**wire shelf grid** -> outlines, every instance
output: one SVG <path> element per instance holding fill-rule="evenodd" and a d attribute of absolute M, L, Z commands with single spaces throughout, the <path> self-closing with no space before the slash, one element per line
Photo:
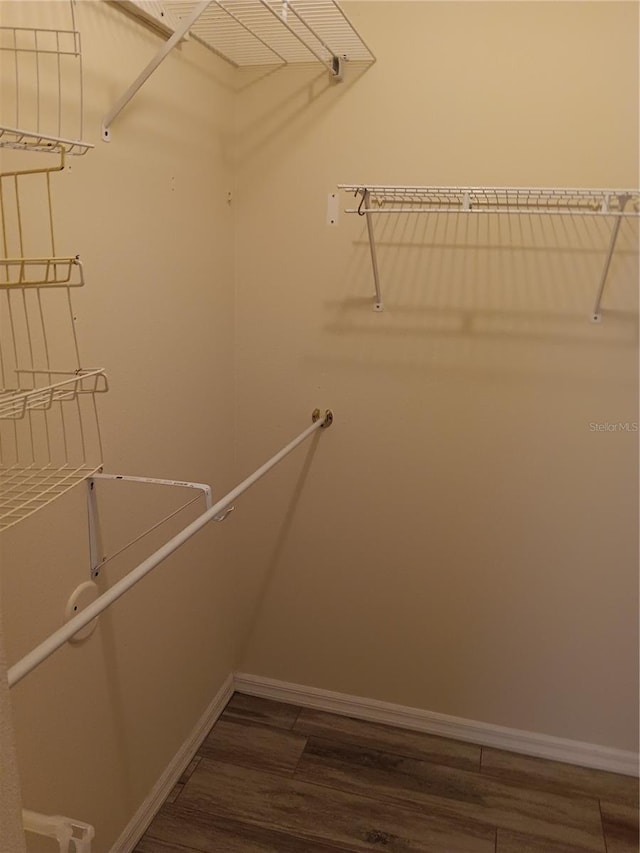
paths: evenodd
<path fill-rule="evenodd" d="M 79 371 L 73 376 L 62 377 L 62 371 L 20 369 L 17 373 L 21 381 L 33 385 L 30 390 L 0 392 L 0 530 L 10 527 L 48 504 L 102 469 L 102 445 L 95 394 L 107 390 L 107 381 L 102 370 Z M 44 378 L 50 382 L 50 386 L 38 385 Z"/>
<path fill-rule="evenodd" d="M 101 465 L 81 464 L 75 465 L 71 464 L 25 467 L 18 466 L 6 468 L 0 465 L 0 531 L 7 529 L 21 521 L 38 510 L 43 508 L 101 470 Z"/>
<path fill-rule="evenodd" d="M 86 153 L 92 145 L 81 141 L 83 132 L 83 94 L 81 38 L 76 26 L 73 4 L 70 0 L 68 25 L 64 28 L 4 25 L 0 27 L 0 61 L 2 65 L 0 101 L 0 146 L 49 152 L 52 148 L 62 146 L 68 154 L 79 155 Z M 27 20 L 30 4 L 17 4 L 18 9 Z M 4 21 L 10 16 L 3 11 Z"/>
<path fill-rule="evenodd" d="M 351 61 L 374 62 L 375 58 L 335 0 L 213 0 L 191 29 L 190 34 L 210 49 L 237 67 L 297 63 L 322 62 L 330 67 L 334 57 L 346 58 Z M 186 17 L 197 5 L 193 1 L 169 0 L 164 7 L 178 19 Z"/>

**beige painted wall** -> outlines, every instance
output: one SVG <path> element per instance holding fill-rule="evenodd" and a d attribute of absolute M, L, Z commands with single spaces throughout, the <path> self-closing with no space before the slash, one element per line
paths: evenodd
<path fill-rule="evenodd" d="M 332 86 L 318 69 L 291 69 L 258 79 L 232 72 L 194 44 L 170 57 L 118 121 L 110 146 L 99 142 L 99 119 L 158 46 L 157 38 L 101 2 L 80 5 L 86 71 L 87 137 L 98 147 L 55 180 L 59 244 L 83 255 L 88 285 L 74 297 L 83 361 L 107 367 L 112 389 L 99 403 L 108 470 L 210 482 L 221 495 L 306 425 L 313 407 L 334 407 L 337 423 L 244 496 L 227 524 L 205 532 L 110 611 L 89 643 L 59 652 L 13 691 L 24 799 L 29 808 L 81 817 L 97 825 L 100 852 L 107 851 L 232 669 L 626 749 L 637 749 L 637 444 L 634 434 L 591 432 L 590 422 L 637 421 L 637 236 L 624 224 L 599 327 L 588 322 L 606 239 L 605 223 L 448 219 L 379 222 L 380 254 L 387 312 L 374 316 L 368 252 L 362 221 L 342 215 L 337 229 L 325 225 L 327 195 L 340 182 L 637 186 L 637 4 L 627 3 L 356 3 L 347 8 L 379 59 L 367 72 L 351 67 L 345 84 Z M 11 660 L 18 658 L 59 624 L 68 594 L 88 575 L 83 496 L 79 491 L 2 536 L 2 609 Z M 119 496 L 104 490 L 105 523 L 111 548 L 167 506 L 167 495 Z M 107 568 L 102 583 L 111 584 L 161 541 L 158 536 Z M 8 166 L 21 155 L 2 152 Z"/>
<path fill-rule="evenodd" d="M 637 433 L 592 431 L 591 423 L 637 422 L 637 229 L 625 223 L 611 271 L 602 326 L 589 321 L 607 241 L 605 222 L 472 217 L 386 218 L 376 224 L 386 312 L 372 313 L 372 283 L 364 220 L 342 214 L 337 229 L 326 225 L 327 195 L 340 183 L 567 186 L 638 186 L 638 5 L 634 3 L 357 3 L 344 6 L 379 59 L 364 75 L 351 67 L 342 86 L 294 72 L 275 75 L 238 95 L 237 281 L 239 459 L 259 461 L 276 442 L 278 433 L 304 420 L 314 405 L 333 407 L 337 420 L 314 451 L 297 458 L 245 501 L 244 520 L 253 535 L 239 543 L 242 565 L 259 572 L 261 605 L 239 667 L 246 672 L 552 735 L 635 751 L 638 719 Z M 256 429 L 256 414 L 269 413 L 267 429 Z"/>
<path fill-rule="evenodd" d="M 100 142 L 100 119 L 162 43 L 159 39 L 106 3 L 85 2 L 77 10 L 85 54 L 86 136 L 96 150 L 69 161 L 70 170 L 53 178 L 59 251 L 83 256 L 87 284 L 73 295 L 84 365 L 106 367 L 111 389 L 99 401 L 107 471 L 209 482 L 218 498 L 234 484 L 232 209 L 227 203 L 233 180 L 226 149 L 232 113 L 229 67 L 194 44 L 173 54 L 114 125 L 112 144 Z M 98 853 L 109 849 L 234 668 L 238 611 L 228 529 L 219 525 L 200 534 L 105 614 L 94 637 L 78 648 L 65 647 L 12 691 L 24 805 L 46 813 L 62 813 L 95 824 Z M 61 624 L 67 597 L 89 574 L 84 494 L 79 490 L 2 535 L 2 604 L 9 659 L 15 661 Z M 101 488 L 105 545 L 109 553 L 186 497 L 118 484 Z M 104 570 L 100 586 L 108 588 L 202 508 L 196 505 Z M 45 27 L 60 13 L 60 3 L 46 3 L 38 9 L 32 4 L 20 4 Z M 4 151 L 3 164 L 25 164 L 29 155 Z M 17 10 L 2 1 L 0 9 L 4 23 Z"/>

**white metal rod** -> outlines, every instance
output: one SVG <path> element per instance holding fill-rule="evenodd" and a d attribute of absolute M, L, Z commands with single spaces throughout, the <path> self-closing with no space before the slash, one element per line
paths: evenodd
<path fill-rule="evenodd" d="M 593 311 L 592 318 L 595 321 L 599 321 L 600 317 L 601 303 L 611 262 L 622 219 L 619 215 L 615 222 L 612 230 L 606 260 L 602 272 L 596 299 Z"/>
<path fill-rule="evenodd" d="M 103 140 L 108 141 L 110 134 L 109 129 L 111 124 L 155 70 L 162 62 L 175 46 L 186 34 L 213 0 L 201 0 L 184 20 L 141 73 L 116 103 L 103 119 L 102 128 Z"/>
<path fill-rule="evenodd" d="M 374 311 L 383 311 L 383 304 L 381 295 L 377 257 L 373 224 L 368 211 L 365 213 L 370 249 L 374 281 L 375 294 Z M 365 190 L 363 194 L 363 201 L 366 208 L 369 203 L 369 190 Z"/>
<path fill-rule="evenodd" d="M 521 186 L 442 186 L 420 185 L 407 186 L 363 184 L 337 184 L 338 188 L 350 192 L 360 191 L 364 188 L 369 190 L 376 195 L 418 195 L 424 193 L 452 192 L 456 193 L 469 192 L 473 194 L 485 195 L 487 192 L 505 194 L 537 194 L 547 196 L 551 195 L 565 197 L 569 195 L 575 197 L 586 197 L 591 198 L 595 195 L 601 197 L 626 195 L 630 197 L 640 193 L 640 189 L 601 188 L 551 187 Z"/>
<path fill-rule="evenodd" d="M 434 207 L 418 207 L 419 202 L 415 202 L 416 206 L 408 208 L 349 208 L 345 209 L 345 213 L 373 214 L 432 213 L 492 214 L 521 215 L 553 215 L 613 217 L 620 219 L 638 217 L 640 214 L 632 211 L 625 212 L 619 211 L 586 210 L 565 208 L 546 208 L 541 206 L 528 208 L 510 208 L 506 206 L 500 208 L 480 207 L 466 209 L 462 206 Z"/>
<path fill-rule="evenodd" d="M 330 423 L 329 414 L 317 420 L 286 446 L 230 492 L 108 590 L 14 665 L 8 670 L 8 681 L 11 688 L 78 632 L 82 628 L 89 623 L 207 524 L 232 504 L 234 500 L 249 488 L 318 429 Z"/>

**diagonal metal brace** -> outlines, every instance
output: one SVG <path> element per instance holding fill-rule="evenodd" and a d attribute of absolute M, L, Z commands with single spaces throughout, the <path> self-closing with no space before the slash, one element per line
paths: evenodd
<path fill-rule="evenodd" d="M 629 194 L 622 194 L 617 196 L 619 205 L 619 213 L 617 216 L 612 229 L 607 254 L 601 276 L 597 294 L 591 319 L 595 323 L 600 323 L 602 319 L 601 312 L 601 303 L 606 283 L 609 270 L 623 217 L 625 207 L 630 198 Z"/>
<path fill-rule="evenodd" d="M 111 141 L 110 130 L 111 124 L 156 69 L 171 51 L 185 36 L 194 24 L 211 3 L 213 0 L 201 0 L 193 9 L 158 52 L 155 56 L 102 120 L 102 139 L 106 142 Z"/>

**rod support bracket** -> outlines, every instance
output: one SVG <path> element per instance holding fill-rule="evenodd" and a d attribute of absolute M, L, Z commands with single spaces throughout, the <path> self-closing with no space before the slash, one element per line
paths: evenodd
<path fill-rule="evenodd" d="M 323 418 L 323 423 L 321 424 L 321 428 L 327 428 L 331 426 L 333 422 L 333 413 L 330 409 L 326 409 Z M 312 422 L 316 422 L 320 419 L 321 415 L 320 411 L 317 407 L 312 414 Z"/>

